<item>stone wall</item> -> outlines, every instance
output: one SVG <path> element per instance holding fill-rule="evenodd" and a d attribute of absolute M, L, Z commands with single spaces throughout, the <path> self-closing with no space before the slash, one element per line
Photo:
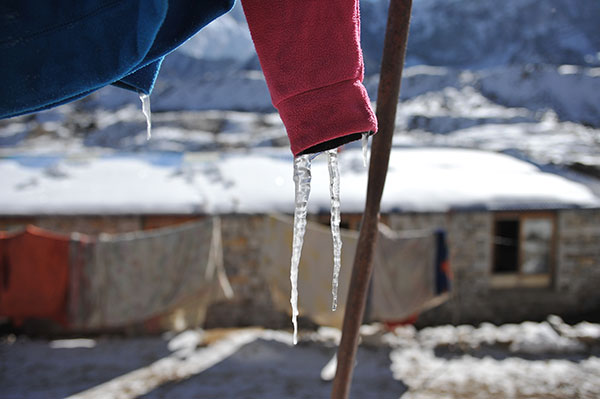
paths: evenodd
<path fill-rule="evenodd" d="M 489 275 L 491 251 L 491 245 L 492 217 L 490 212 L 451 212 L 449 213 L 438 213 L 400 214 L 389 215 L 389 226 L 394 230 L 445 229 L 447 233 L 450 263 L 453 275 L 453 294 L 447 303 L 423 313 L 420 317 L 419 322 L 425 325 L 443 323 L 461 323 L 481 316 L 484 320 L 491 316 L 488 306 L 479 299 L 489 293 Z"/>
<path fill-rule="evenodd" d="M 566 210 L 560 212 L 558 220 L 558 250 L 557 256 L 559 268 L 556 274 L 556 287 L 558 292 L 568 298 L 573 303 L 571 310 L 575 312 L 590 313 L 597 311 L 596 318 L 600 319 L 600 210 Z"/>
<path fill-rule="evenodd" d="M 466 211 L 443 213 L 387 214 L 381 219 L 394 230 L 446 229 L 448 238 L 450 262 L 454 277 L 452 295 L 447 303 L 422 313 L 418 322 L 420 326 L 448 323 L 458 324 L 488 321 L 499 323 L 543 319 L 549 314 L 557 314 L 575 319 L 596 313 L 596 319 L 600 317 L 600 210 L 555 210 L 556 230 L 556 260 L 551 283 L 547 287 L 523 288 L 495 288 L 491 282 L 494 213 L 483 211 Z M 260 271 L 260 254 L 262 243 L 260 234 L 265 218 L 260 215 L 231 215 L 222 217 L 222 229 L 225 267 L 235 294 L 235 299 L 219 301 L 209 309 L 206 322 L 207 327 L 226 326 L 259 325 L 276 328 L 289 326 L 289 316 L 275 310 L 266 282 Z M 157 227 L 184 222 L 197 217 L 185 216 L 135 216 L 89 217 L 68 217 L 0 218 L 0 229 L 13 228 L 21 224 L 30 223 L 58 232 L 78 231 L 90 234 L 102 232 L 123 232 Z M 343 215 L 341 220 L 356 229 L 360 222 L 360 215 Z M 328 215 L 311 216 L 314 221 L 327 222 Z M 301 327 L 310 325 L 309 321 L 301 321 Z"/>
<path fill-rule="evenodd" d="M 419 317 L 419 325 L 478 323 L 485 321 L 498 323 L 545 319 L 548 314 L 558 314 L 566 317 L 579 318 L 600 308 L 600 258 L 600 210 L 556 210 L 556 262 L 552 280 L 548 287 L 516 288 L 494 288 L 491 283 L 494 213 L 485 211 L 383 215 L 382 220 L 394 230 L 446 229 L 448 239 L 450 262 L 454 276 L 452 297 L 445 304 L 425 312 Z M 225 264 L 237 297 L 235 301 L 218 304 L 207 321 L 215 325 L 244 325 L 253 324 L 288 327 L 289 317 L 275 311 L 258 263 L 262 243 L 256 233 L 261 228 L 262 216 L 230 216 L 223 219 L 223 231 L 225 254 Z M 360 215 L 343 215 L 341 219 L 355 228 L 359 225 Z M 327 223 L 328 215 L 312 216 L 315 221 Z"/>
<path fill-rule="evenodd" d="M 390 221 L 393 228 L 447 228 L 451 265 L 454 275 L 452 298 L 443 305 L 425 312 L 420 316 L 418 324 L 422 326 L 445 323 L 460 324 L 464 323 L 475 324 L 485 321 L 496 323 L 517 322 L 525 320 L 540 320 L 551 314 L 557 314 L 574 321 L 583 318 L 600 319 L 600 239 L 600 210 L 556 210 L 556 239 L 554 268 L 550 284 L 545 287 L 532 287 L 496 288 L 491 284 L 492 250 L 494 212 L 452 212 L 443 216 L 432 214 L 410 215 L 392 215 Z"/>

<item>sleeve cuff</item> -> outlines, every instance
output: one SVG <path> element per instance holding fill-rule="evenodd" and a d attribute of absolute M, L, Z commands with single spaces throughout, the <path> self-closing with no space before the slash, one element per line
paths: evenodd
<path fill-rule="evenodd" d="M 347 80 L 335 84 L 298 94 L 281 101 L 276 106 L 285 125 L 294 156 L 322 151 L 334 148 L 360 138 L 362 132 L 370 132 L 375 133 L 377 129 L 377 121 L 370 104 L 366 90 L 359 80 Z"/>

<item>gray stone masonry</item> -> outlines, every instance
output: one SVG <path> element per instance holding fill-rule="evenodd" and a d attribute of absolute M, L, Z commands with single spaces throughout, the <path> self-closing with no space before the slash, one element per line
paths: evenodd
<path fill-rule="evenodd" d="M 418 322 L 419 326 L 447 323 L 453 324 L 489 322 L 500 323 L 543 319 L 551 313 L 571 318 L 590 316 L 600 320 L 600 209 L 571 209 L 549 212 L 556 220 L 554 255 L 554 266 L 548 285 L 541 287 L 512 287 L 497 288 L 492 284 L 493 228 L 496 213 L 486 211 L 460 211 L 444 213 L 413 213 L 384 215 L 381 219 L 394 230 L 445 229 L 447 233 L 451 268 L 453 273 L 453 288 L 451 297 L 445 304 L 421 313 Z M 276 328 L 290 326 L 287 314 L 276 311 L 266 282 L 260 271 L 260 247 L 270 244 L 261 242 L 261 231 L 265 218 L 261 215 L 230 215 L 221 217 L 225 268 L 235 294 L 234 300 L 220 300 L 209 309 L 206 325 L 212 327 L 258 325 Z M 50 230 L 65 233 L 76 231 L 92 234 L 103 232 L 116 233 L 179 223 L 198 217 L 160 216 L 83 216 L 71 217 L 49 216 L 14 218 L 0 217 L 0 229 L 14 228 L 28 222 Z M 342 215 L 342 221 L 353 228 L 358 228 L 361 215 Z M 329 218 L 312 215 L 311 220 L 326 222 Z M 301 327 L 311 325 L 308 320 L 301 321 Z"/>

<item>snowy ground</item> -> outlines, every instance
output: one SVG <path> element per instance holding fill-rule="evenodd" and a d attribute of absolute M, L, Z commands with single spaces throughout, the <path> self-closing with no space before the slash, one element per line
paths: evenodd
<path fill-rule="evenodd" d="M 170 333 L 162 337 L 130 338 L 107 337 L 54 340 L 3 337 L 0 346 L 0 385 L 3 399 L 38 398 L 193 398 L 328 398 L 331 384 L 321 378 L 322 370 L 335 352 L 340 331 L 323 327 L 316 332 L 304 332 L 298 345 L 292 346 L 289 332 L 256 329 L 187 331 L 177 335 Z M 354 398 L 598 398 L 600 394 L 600 325 L 583 322 L 575 326 L 565 325 L 559 318 L 551 317 L 544 323 L 526 322 L 518 325 L 444 326 L 416 330 L 412 327 L 402 327 L 389 334 L 374 326 L 364 327 L 352 391 Z"/>

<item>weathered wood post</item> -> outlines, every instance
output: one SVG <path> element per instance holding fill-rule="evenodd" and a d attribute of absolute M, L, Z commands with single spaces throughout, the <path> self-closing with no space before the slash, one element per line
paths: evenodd
<path fill-rule="evenodd" d="M 388 17 L 378 92 L 376 113 L 378 121 L 379 131 L 373 138 L 369 170 L 366 203 L 355 256 L 344 318 L 341 341 L 337 357 L 338 363 L 331 394 L 331 399 L 347 399 L 349 395 L 359 337 L 359 329 L 363 318 L 368 287 L 372 273 L 374 249 L 377 237 L 380 203 L 386 179 L 395 124 L 395 120 L 408 34 L 412 4 L 412 0 L 391 0 L 388 11 Z"/>

